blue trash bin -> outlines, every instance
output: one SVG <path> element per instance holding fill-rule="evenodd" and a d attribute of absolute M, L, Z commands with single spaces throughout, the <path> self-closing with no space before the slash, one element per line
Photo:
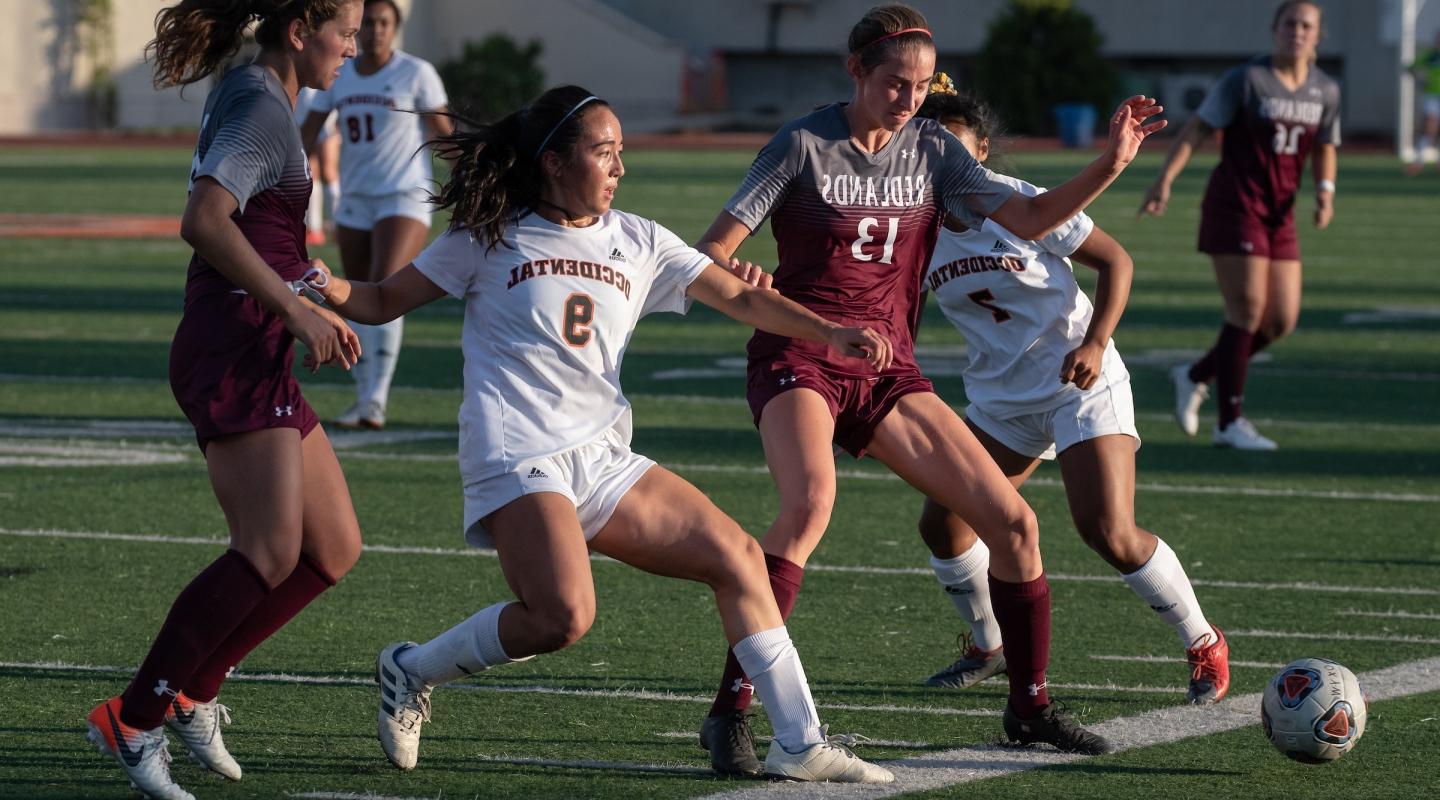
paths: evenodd
<path fill-rule="evenodd" d="M 1085 103 L 1060 103 L 1053 108 L 1059 131 L 1059 137 L 1063 146 L 1069 148 L 1086 148 L 1092 144 L 1097 115 L 1095 106 Z"/>

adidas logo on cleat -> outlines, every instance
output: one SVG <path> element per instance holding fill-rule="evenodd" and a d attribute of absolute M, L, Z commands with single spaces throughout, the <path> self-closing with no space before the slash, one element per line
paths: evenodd
<path fill-rule="evenodd" d="M 548 478 L 548 475 L 537 467 L 532 467 L 527 476 L 528 479 L 543 478 Z"/>
<path fill-rule="evenodd" d="M 612 252 L 610 253 L 609 260 L 624 263 L 628 263 L 628 258 L 617 248 L 612 248 Z"/>

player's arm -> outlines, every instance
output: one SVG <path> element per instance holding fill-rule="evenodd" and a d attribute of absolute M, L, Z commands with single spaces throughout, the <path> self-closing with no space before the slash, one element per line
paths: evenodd
<path fill-rule="evenodd" d="M 727 264 L 743 242 L 751 233 L 750 229 L 743 223 L 727 211 L 721 211 L 710 227 L 694 247 L 702 253 L 708 256 L 717 264 Z"/>
<path fill-rule="evenodd" d="M 194 248 L 195 252 L 231 282 L 254 298 L 283 321 L 287 328 L 307 346 L 317 365 L 334 362 L 347 369 L 359 358 L 359 342 L 353 331 L 336 317 L 303 301 L 258 254 L 232 218 L 240 204 L 232 193 L 210 176 L 201 176 L 195 180 L 181 220 L 181 237 Z"/>
<path fill-rule="evenodd" d="M 325 274 L 325 279 L 314 286 L 325 298 L 327 305 L 347 319 L 364 324 L 376 325 L 390 322 L 414 309 L 445 296 L 445 291 L 435 284 L 411 263 L 379 283 L 357 282 L 334 276 L 322 262 L 315 258 L 311 263 Z"/>
<path fill-rule="evenodd" d="M 1015 193 L 990 215 L 992 220 L 1025 239 L 1040 239 L 1084 209 L 1107 188 L 1133 160 L 1140 146 L 1149 135 L 1164 128 L 1167 121 L 1151 119 L 1163 110 L 1153 99 L 1137 95 L 1125 100 L 1111 116 L 1108 143 L 1105 152 L 1073 178 L 1045 192 L 1031 196 Z"/>
<path fill-rule="evenodd" d="M 1312 165 L 1316 186 L 1316 206 L 1314 222 L 1317 229 L 1324 229 L 1329 225 L 1334 214 L 1333 204 L 1337 169 L 1337 150 L 1335 144 L 1319 143 L 1312 150 Z"/>
<path fill-rule="evenodd" d="M 1197 115 L 1192 115 L 1175 139 L 1155 180 L 1147 192 L 1136 216 L 1150 215 L 1159 216 L 1164 214 L 1170 197 L 1173 182 L 1183 170 L 1195 151 L 1210 135 L 1214 129 Z"/>
<path fill-rule="evenodd" d="M 1082 389 L 1090 389 L 1099 375 L 1105 349 L 1115 330 L 1128 302 L 1134 271 L 1133 260 L 1123 246 L 1097 226 L 1070 258 L 1098 272 L 1092 318 L 1081 345 L 1065 357 L 1059 377 L 1062 383 L 1070 382 Z"/>
<path fill-rule="evenodd" d="M 441 106 L 432 110 L 425 112 L 424 117 L 428 134 L 427 141 L 450 135 L 455 129 L 454 120 L 449 114 L 449 109 L 445 106 Z"/>
<path fill-rule="evenodd" d="M 307 154 L 312 153 L 321 130 L 330 112 L 324 112 L 310 111 L 301 126 L 300 131 L 302 144 Z"/>
<path fill-rule="evenodd" d="M 829 321 L 774 291 L 751 284 L 737 277 L 724 267 L 712 263 L 686 288 L 687 295 L 745 324 L 777 335 L 826 343 L 845 355 L 865 358 L 876 371 L 887 369 L 892 361 L 891 342 L 868 328 L 846 328 Z"/>

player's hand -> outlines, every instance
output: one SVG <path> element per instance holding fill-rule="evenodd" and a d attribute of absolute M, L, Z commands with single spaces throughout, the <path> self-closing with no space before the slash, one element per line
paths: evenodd
<path fill-rule="evenodd" d="M 1316 207 L 1314 215 L 1314 224 L 1317 229 L 1322 230 L 1329 226 L 1334 214 L 1333 203 L 1333 194 L 1328 192 L 1316 192 Z"/>
<path fill-rule="evenodd" d="M 1163 107 L 1157 104 L 1156 99 L 1136 94 L 1122 102 L 1110 118 L 1107 152 L 1118 167 L 1123 168 L 1133 160 L 1144 140 L 1150 135 L 1164 128 L 1168 124 L 1165 119 L 1152 119 L 1163 111 Z"/>
<path fill-rule="evenodd" d="M 1158 179 L 1148 190 L 1137 212 L 1137 219 L 1147 215 L 1156 217 L 1163 216 L 1167 208 L 1170 197 L 1170 186 Z"/>
<path fill-rule="evenodd" d="M 312 258 L 309 262 L 311 266 L 302 279 L 308 286 L 323 297 L 328 302 L 336 286 L 336 279 L 331 269 L 319 258 Z"/>
<path fill-rule="evenodd" d="M 1081 390 L 1087 390 L 1093 386 L 1099 376 L 1105 348 L 1102 344 L 1086 343 L 1069 352 L 1064 359 L 1059 376 L 1061 383 L 1072 383 Z"/>
<path fill-rule="evenodd" d="M 830 345 L 847 356 L 864 358 L 877 372 L 887 369 L 893 361 L 893 354 L 890 341 L 870 328 L 849 328 L 841 327 L 833 330 L 830 335 Z"/>
<path fill-rule="evenodd" d="M 729 270 L 736 277 L 752 286 L 763 289 L 772 289 L 773 275 L 767 272 L 763 268 L 748 261 L 744 261 L 731 257 L 729 264 Z"/>
<path fill-rule="evenodd" d="M 358 337 L 346 322 L 332 312 L 301 299 L 301 308 L 285 321 L 287 329 L 304 344 L 308 352 L 304 358 L 304 366 L 313 374 L 321 365 L 334 364 L 348 370 L 358 361 L 361 351 Z"/>

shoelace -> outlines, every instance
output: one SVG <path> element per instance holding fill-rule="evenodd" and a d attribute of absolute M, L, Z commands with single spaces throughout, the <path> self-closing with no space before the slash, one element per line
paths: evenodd
<path fill-rule="evenodd" d="M 229 725 L 233 723 L 230 716 L 230 710 L 227 705 L 217 703 L 216 710 L 218 719 L 222 721 L 224 725 Z M 217 728 L 221 724 L 217 722 Z"/>
<path fill-rule="evenodd" d="M 754 747 L 754 735 L 747 716 L 743 714 L 737 714 L 735 720 L 737 724 L 726 726 L 730 748 L 734 750 L 742 750 L 747 747 L 753 751 Z"/>
<path fill-rule="evenodd" d="M 870 737 L 857 733 L 834 734 L 829 733 L 829 724 L 821 725 L 821 733 L 827 742 L 834 744 L 840 745 L 848 750 L 860 745 L 869 743 L 873 741 Z"/>
<path fill-rule="evenodd" d="M 429 690 L 419 691 L 412 690 L 407 687 L 400 694 L 399 698 L 400 702 L 397 711 L 400 721 L 408 727 L 413 728 L 417 720 L 414 718 L 418 715 L 419 721 L 431 722 L 431 706 Z"/>

